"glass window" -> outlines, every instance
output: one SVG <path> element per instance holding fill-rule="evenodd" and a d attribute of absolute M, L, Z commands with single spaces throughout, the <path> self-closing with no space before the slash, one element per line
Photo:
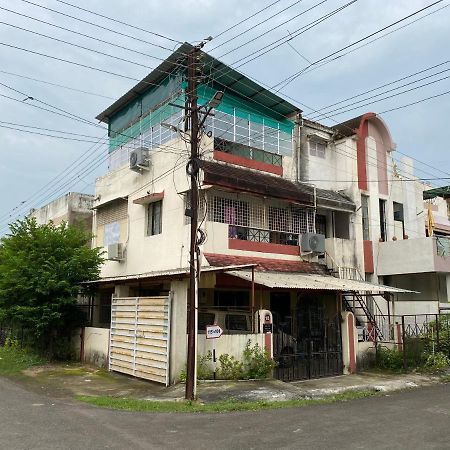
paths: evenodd
<path fill-rule="evenodd" d="M 227 330 L 238 331 L 250 331 L 247 316 L 242 314 L 227 314 L 225 320 L 225 325 Z"/>
<path fill-rule="evenodd" d="M 326 146 L 327 146 L 326 142 L 322 141 L 315 140 L 311 140 L 310 139 L 309 144 L 310 155 L 322 158 L 324 159 L 326 156 Z"/>
<path fill-rule="evenodd" d="M 199 312 L 198 315 L 198 331 L 204 331 L 206 330 L 206 326 L 211 325 L 213 325 L 215 321 L 215 315 L 216 314 L 212 313 Z"/>
<path fill-rule="evenodd" d="M 156 235 L 162 233 L 162 201 L 157 201 L 148 205 L 147 220 L 147 235 Z"/>
<path fill-rule="evenodd" d="M 386 206 L 386 200 L 379 199 L 379 204 L 380 224 L 380 236 L 383 241 L 387 241 L 388 238 L 387 233 L 387 227 Z"/>
<path fill-rule="evenodd" d="M 361 204 L 362 220 L 363 236 L 363 240 L 370 240 L 370 229 L 369 208 L 369 198 L 366 196 L 362 195 L 361 198 Z"/>

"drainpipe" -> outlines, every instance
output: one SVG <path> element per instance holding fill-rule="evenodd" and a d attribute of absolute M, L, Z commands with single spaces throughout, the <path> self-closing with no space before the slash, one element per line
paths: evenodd
<path fill-rule="evenodd" d="M 301 119 L 301 124 L 299 127 L 299 174 L 298 181 L 305 182 L 309 182 L 309 151 L 307 139 L 307 135 L 304 128 L 303 119 Z"/>
<path fill-rule="evenodd" d="M 297 113 L 295 121 L 294 136 L 294 146 L 293 163 L 295 170 L 295 181 L 301 181 L 300 173 L 301 169 L 301 155 L 300 157 L 301 149 L 301 139 L 303 124 L 303 119 L 301 113 Z"/>

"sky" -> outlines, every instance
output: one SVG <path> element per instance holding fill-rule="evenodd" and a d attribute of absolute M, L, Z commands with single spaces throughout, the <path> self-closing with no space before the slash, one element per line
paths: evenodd
<path fill-rule="evenodd" d="M 103 160 L 108 151 L 103 140 L 106 132 L 95 119 L 97 115 L 144 77 L 178 46 L 177 41 L 196 43 L 210 36 L 214 37 L 203 50 L 267 86 L 280 90 L 278 94 L 301 108 L 304 116 L 332 125 L 369 111 L 379 113 L 386 122 L 397 145 L 397 158 L 406 154 L 415 159 L 416 175 L 423 178 L 443 178 L 432 182 L 436 185 L 446 185 L 450 176 L 450 155 L 445 135 L 450 115 L 450 95 L 438 95 L 450 90 L 450 58 L 448 47 L 450 40 L 450 2 L 443 1 L 357 44 L 359 40 L 433 3 L 437 0 L 357 0 L 319 23 L 314 22 L 352 0 L 245 0 L 184 0 L 149 0 L 144 2 L 132 0 L 0 0 L 0 165 L 0 235 L 7 231 L 7 224 L 69 191 L 93 193 L 96 178 L 107 170 Z M 321 117 L 316 110 L 432 67 L 437 67 L 327 109 Z M 70 3 L 80 7 L 138 27 L 144 32 L 73 7 Z M 279 40 L 281 44 L 262 55 L 260 49 Z M 385 111 L 419 101 L 430 96 L 438 97 L 389 112 Z M 305 71 L 286 85 L 278 83 L 301 71 Z M 349 45 L 332 60 L 323 58 Z M 361 99 L 365 100 L 337 111 L 329 111 Z M 238 26 L 233 26 L 266 7 L 266 9 Z M 52 138 L 41 134 L 53 134 L 67 139 Z M 55 59 L 75 62 L 83 67 Z M 388 93 L 367 99 L 390 89 Z M 252 61 L 248 55 L 260 56 Z"/>

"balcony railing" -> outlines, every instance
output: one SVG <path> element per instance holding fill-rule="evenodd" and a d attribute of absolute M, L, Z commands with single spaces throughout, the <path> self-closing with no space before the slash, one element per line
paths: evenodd
<path fill-rule="evenodd" d="M 236 239 L 250 241 L 254 242 L 269 243 L 297 246 L 299 245 L 299 235 L 294 233 L 290 233 L 278 231 L 274 231 L 241 226 L 229 225 L 229 232 L 228 234 L 230 239 Z"/>
<path fill-rule="evenodd" d="M 242 157 L 248 159 L 272 165 L 278 166 L 282 167 L 282 155 L 276 154 L 242 144 L 218 138 L 214 138 L 214 149 L 220 151 Z"/>
<path fill-rule="evenodd" d="M 437 255 L 443 257 L 450 257 L 450 237 L 436 236 L 435 240 L 436 242 L 436 247 Z"/>

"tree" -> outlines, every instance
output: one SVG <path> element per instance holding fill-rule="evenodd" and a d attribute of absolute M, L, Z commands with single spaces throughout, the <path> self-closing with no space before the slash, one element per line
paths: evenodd
<path fill-rule="evenodd" d="M 80 326 L 82 321 L 82 315 L 76 305 L 81 282 L 98 279 L 103 259 L 99 248 L 90 249 L 91 236 L 80 228 L 63 223 L 57 226 L 53 224 L 38 225 L 33 217 L 18 221 L 10 226 L 10 233 L 0 240 L 0 316 L 25 328 L 30 337 L 41 350 L 46 350 L 52 357 L 55 340 L 68 338 L 75 327 Z"/>

